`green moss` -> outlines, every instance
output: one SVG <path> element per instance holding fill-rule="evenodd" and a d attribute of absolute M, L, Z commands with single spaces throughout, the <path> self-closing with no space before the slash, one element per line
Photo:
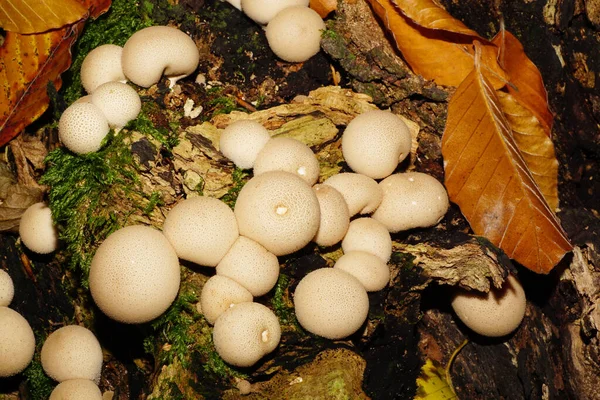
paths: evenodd
<path fill-rule="evenodd" d="M 245 184 L 249 179 L 249 173 L 248 171 L 237 168 L 232 172 L 233 184 L 232 188 L 220 199 L 228 205 L 233 209 L 239 193 Z"/>
<path fill-rule="evenodd" d="M 48 399 L 56 384 L 53 380 L 46 375 L 41 364 L 40 357 L 40 351 L 43 344 L 45 342 L 46 336 L 35 332 L 36 342 L 36 351 L 32 361 L 22 374 L 25 376 L 26 383 L 29 390 L 29 394 L 28 398 L 34 400 L 44 400 Z"/>
<path fill-rule="evenodd" d="M 179 142 L 176 132 L 171 126 L 167 127 L 157 125 L 153 121 L 153 116 L 155 115 L 164 113 L 157 104 L 149 100 L 147 100 L 142 103 L 142 108 L 136 119 L 130 122 L 127 126 L 128 128 L 152 137 L 163 145 L 167 150 L 171 151 Z"/>
<path fill-rule="evenodd" d="M 208 99 L 206 105 L 208 119 L 210 119 L 214 116 L 220 114 L 227 114 L 234 110 L 245 111 L 245 110 L 237 106 L 237 102 L 232 98 L 228 96 L 223 94 L 223 88 L 219 87 L 213 87 L 215 88 L 208 89 L 207 92 Z"/>
<path fill-rule="evenodd" d="M 290 279 L 287 275 L 280 273 L 277 283 L 275 286 L 274 294 L 271 303 L 274 312 L 277 316 L 282 326 L 289 326 L 298 327 L 298 323 L 294 312 L 294 308 L 289 296 L 288 288 L 290 283 Z"/>

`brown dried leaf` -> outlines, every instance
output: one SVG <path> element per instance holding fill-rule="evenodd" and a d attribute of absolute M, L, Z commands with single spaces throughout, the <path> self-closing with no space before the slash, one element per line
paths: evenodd
<path fill-rule="evenodd" d="M 38 187 L 31 187 L 15 182 L 14 178 L 9 168 L 4 163 L 0 167 L 0 232 L 7 231 L 17 231 L 20 219 L 25 210 L 31 205 L 42 200 L 43 191 Z"/>
<path fill-rule="evenodd" d="M 60 28 L 80 20 L 85 16 L 88 11 L 87 7 L 75 0 L 45 0 L 41 1 L 19 0 L 5 0 L 0 3 L 0 27 L 6 31 L 27 34 L 45 32 L 52 29 Z"/>
<path fill-rule="evenodd" d="M 572 247 L 558 220 L 546 202 L 521 153 L 529 151 L 527 147 L 519 149 L 508 122 L 501 109 L 501 103 L 491 85 L 482 72 L 477 62 L 476 67 L 460 85 L 450 101 L 447 122 L 442 141 L 442 150 L 445 167 L 445 183 L 451 200 L 458 204 L 476 234 L 484 236 L 507 253 L 507 255 L 533 271 L 540 273 L 548 273 Z M 521 141 L 521 146 L 526 145 L 528 141 Z"/>
<path fill-rule="evenodd" d="M 337 0 L 310 0 L 310 8 L 314 9 L 323 19 L 332 12 L 337 9 Z"/>

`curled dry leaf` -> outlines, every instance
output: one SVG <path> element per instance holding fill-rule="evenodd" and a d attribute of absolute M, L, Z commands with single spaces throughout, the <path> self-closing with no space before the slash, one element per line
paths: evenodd
<path fill-rule="evenodd" d="M 314 9 L 323 19 L 332 12 L 337 9 L 337 0 L 310 0 L 310 8 Z"/>
<path fill-rule="evenodd" d="M 88 8 L 76 0 L 47 0 L 41 1 L 19 0 L 0 1 L 0 27 L 6 31 L 14 32 L 24 34 L 28 34 L 44 32 L 52 29 L 56 29 L 80 20 L 87 14 Z"/>
<path fill-rule="evenodd" d="M 10 168 L 5 164 L 0 164 L 0 232 L 7 231 L 14 231 L 18 230 L 19 223 L 21 216 L 29 206 L 42 200 L 43 192 L 38 185 L 33 187 L 16 182 Z"/>
<path fill-rule="evenodd" d="M 445 167 L 445 183 L 451 200 L 458 204 L 476 234 L 484 236 L 507 253 L 507 255 L 533 271 L 540 273 L 548 273 L 572 247 L 558 220 L 546 202 L 522 154 L 529 152 L 527 140 L 519 142 L 519 148 L 508 121 L 501 109 L 502 104 L 489 82 L 483 74 L 477 62 L 475 68 L 461 84 L 450 101 L 447 122 L 442 141 L 442 151 Z"/>

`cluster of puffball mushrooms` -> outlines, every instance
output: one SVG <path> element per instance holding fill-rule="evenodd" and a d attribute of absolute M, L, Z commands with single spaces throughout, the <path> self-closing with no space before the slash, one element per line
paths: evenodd
<path fill-rule="evenodd" d="M 444 187 L 434 178 L 419 172 L 394 173 L 398 166 L 410 153 L 411 135 L 403 121 L 391 112 L 378 110 L 362 113 L 349 123 L 342 136 L 342 153 L 347 164 L 354 172 L 337 174 L 318 184 L 319 164 L 311 148 L 293 138 L 273 137 L 262 125 L 249 119 L 231 123 L 221 134 L 219 148 L 240 169 L 253 169 L 253 176 L 241 190 L 233 211 L 218 199 L 200 196 L 180 200 L 167 214 L 162 231 L 143 225 L 126 226 L 109 235 L 98 248 L 91 263 L 89 282 L 92 298 L 106 316 L 126 324 L 148 323 L 165 312 L 177 296 L 180 283 L 180 258 L 217 271 L 204 285 L 197 308 L 213 327 L 213 340 L 218 354 L 231 365 L 248 368 L 277 347 L 281 336 L 279 320 L 269 308 L 252 300 L 269 292 L 277 283 L 280 267 L 277 257 L 294 253 L 312 242 L 325 248 L 341 243 L 343 254 L 332 268 L 320 268 L 308 274 L 298 283 L 293 298 L 298 323 L 309 332 L 330 339 L 343 339 L 358 331 L 366 320 L 369 307 L 367 292 L 382 290 L 390 281 L 389 259 L 392 253 L 391 233 L 438 224 L 450 205 Z M 103 45 L 89 53 L 82 66 L 82 83 L 89 94 L 66 109 L 59 122 L 59 138 L 69 150 L 81 154 L 97 151 L 111 128 L 120 129 L 139 114 L 141 103 L 137 92 L 125 80 L 146 88 L 158 82 L 164 74 L 173 82 L 194 72 L 200 59 L 195 44 L 187 35 L 171 27 L 150 27 L 135 33 L 123 47 Z M 47 375 L 60 382 L 50 399 L 61 399 L 69 389 L 79 393 L 79 398 L 101 399 L 97 385 L 102 365 L 102 351 L 92 332 L 80 326 L 64 326 L 47 337 L 40 357 Z M 525 295 L 517 279 L 510 275 L 503 289 L 482 296 L 460 291 L 451 302 L 459 318 L 478 334 L 503 337 L 518 327 L 525 313 Z M 0 378 L 19 374 L 30 362 L 35 350 L 35 339 L 27 320 L 8 307 L 15 291 L 10 276 L 0 269 L 0 371 Z M 47 254 L 57 250 L 58 238 L 49 207 L 37 202 L 24 213 L 19 230 L 22 243 L 33 252 Z M 259 23 L 268 23 L 249 14 L 255 0 L 241 0 L 242 9 Z M 277 1 L 273 3 L 302 3 L 305 9 L 308 1 Z"/>

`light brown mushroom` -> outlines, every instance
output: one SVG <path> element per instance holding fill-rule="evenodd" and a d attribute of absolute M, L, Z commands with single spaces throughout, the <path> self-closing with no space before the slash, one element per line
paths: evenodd
<path fill-rule="evenodd" d="M 112 44 L 105 44 L 97 47 L 90 51 L 85 58 L 81 66 L 80 75 L 82 84 L 85 90 L 90 94 L 94 92 L 97 87 L 106 82 L 127 82 L 122 69 L 121 61 L 122 53 L 122 47 Z"/>
<path fill-rule="evenodd" d="M 376 181 L 365 175 L 354 173 L 341 173 L 332 176 L 324 181 L 323 184 L 333 187 L 342 194 L 348 206 L 349 212 L 351 217 L 358 213 L 363 214 L 369 214 L 374 212 L 380 204 L 383 198 L 383 191 Z"/>
<path fill-rule="evenodd" d="M 52 219 L 51 211 L 45 203 L 41 202 L 32 205 L 24 212 L 21 218 L 19 228 L 19 233 L 22 243 L 30 250 L 39 254 L 47 254 L 55 251 L 58 247 L 58 233 Z"/>
<path fill-rule="evenodd" d="M 214 324 L 218 317 L 230 308 L 239 303 L 246 302 L 253 302 L 253 295 L 244 287 L 235 281 L 225 276 L 214 275 L 207 281 L 202 289 L 200 301 L 201 312 L 210 324 Z"/>
<path fill-rule="evenodd" d="M 362 251 L 350 251 L 338 259 L 334 267 L 349 273 L 358 279 L 368 292 L 378 291 L 386 287 L 390 279 L 390 270 L 387 264 L 383 262 L 380 258 L 375 255 Z"/>
<path fill-rule="evenodd" d="M 268 130 L 264 126 L 257 122 L 252 120 L 239 120 L 227 126 L 221 134 L 219 144 L 220 150 L 222 154 L 233 162 L 238 168 L 245 169 L 253 168 L 257 156 L 266 144 L 271 138 Z"/>
<path fill-rule="evenodd" d="M 293 138 L 277 137 L 267 142 L 257 156 L 254 165 L 254 175 L 257 176 L 269 171 L 286 171 L 297 175 L 304 180 L 311 186 L 317 182 L 320 170 L 318 161 L 315 155 L 307 145 Z"/>
<path fill-rule="evenodd" d="M 241 0 L 241 9 L 245 14 L 259 24 L 266 25 L 270 21 L 281 11 L 286 8 L 293 6 L 301 6 L 308 7 L 309 3 L 309 0 Z"/>
<path fill-rule="evenodd" d="M 102 400 L 103 398 L 102 394 L 97 384 L 90 380 L 84 379 L 65 380 L 55 387 L 50 396 L 49 400 Z"/>
<path fill-rule="evenodd" d="M 27 320 L 15 311 L 7 307 L 0 306 L 0 361 L 0 378 L 13 376 L 24 370 L 30 363 L 33 358 L 35 350 L 35 339 L 33 331 Z"/>
<path fill-rule="evenodd" d="M 14 294 L 14 285 L 12 280 L 9 274 L 5 270 L 0 269 L 0 306 L 4 307 L 8 307 L 12 301 Z"/>
<path fill-rule="evenodd" d="M 321 218 L 319 228 L 313 240 L 316 243 L 320 246 L 331 246 L 340 242 L 346 234 L 350 222 L 348 206 L 341 193 L 331 186 L 321 184 L 313 186 L 313 190 L 315 193 L 319 202 Z"/>
<path fill-rule="evenodd" d="M 390 234 L 384 225 L 377 221 L 371 218 L 358 218 L 351 222 L 345 237 L 342 241 L 342 248 L 345 254 L 354 251 L 363 251 L 378 256 L 385 264 L 389 261 L 392 251 L 392 243 Z"/>

